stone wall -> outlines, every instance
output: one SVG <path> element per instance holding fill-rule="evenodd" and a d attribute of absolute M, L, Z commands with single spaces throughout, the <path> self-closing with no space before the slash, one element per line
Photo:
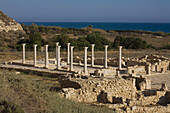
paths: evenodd
<path fill-rule="evenodd" d="M 122 78 L 107 79 L 97 78 L 92 78 L 84 79 L 72 78 L 71 80 L 65 81 L 61 81 L 61 87 L 67 86 L 63 84 L 68 84 L 66 85 L 70 87 L 64 88 L 62 90 L 61 95 L 66 98 L 80 102 L 102 102 L 100 101 L 106 102 L 113 103 L 115 98 L 122 98 L 122 101 L 126 101 L 124 100 L 129 99 L 135 98 L 135 93 L 136 89 L 135 85 L 135 81 L 134 79 L 130 79 L 126 80 Z M 76 89 L 75 87 L 71 87 L 71 86 L 75 86 L 75 82 L 79 84 L 76 87 L 80 86 L 80 88 Z"/>

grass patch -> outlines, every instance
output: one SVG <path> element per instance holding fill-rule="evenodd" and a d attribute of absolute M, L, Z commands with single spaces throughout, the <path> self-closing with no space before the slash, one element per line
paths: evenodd
<path fill-rule="evenodd" d="M 16 72 L 14 71 L 0 70 L 0 102 L 6 99 L 6 103 L 11 102 L 15 103 L 18 107 L 18 109 L 22 107 L 23 111 L 30 113 L 36 113 L 40 112 L 45 113 L 103 113 L 108 112 L 106 113 L 111 113 L 114 111 L 107 108 L 101 107 L 92 106 L 81 103 L 77 103 L 66 99 L 64 98 L 60 98 L 57 93 L 59 92 L 52 90 L 52 91 L 49 89 L 56 87 L 60 87 L 60 85 L 57 81 L 57 78 L 54 78 L 42 77 L 30 74 L 25 74 L 23 73 L 19 74 L 15 74 Z M 10 105 L 9 108 L 10 110 Z"/>
<path fill-rule="evenodd" d="M 24 111 L 17 105 L 11 102 L 8 102 L 4 100 L 5 101 L 1 101 L 0 104 L 0 113 L 24 113 Z"/>

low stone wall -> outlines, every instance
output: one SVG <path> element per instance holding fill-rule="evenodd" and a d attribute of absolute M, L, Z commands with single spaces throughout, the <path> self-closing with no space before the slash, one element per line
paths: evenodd
<path fill-rule="evenodd" d="M 40 69 L 29 67 L 19 67 L 17 66 L 13 67 L 15 66 L 5 65 L 0 65 L 0 69 L 3 69 L 14 70 L 26 73 L 30 73 L 42 76 L 54 77 L 61 78 L 65 78 L 66 74 L 70 75 L 73 73 L 65 72 L 66 73 L 62 72 L 57 71 L 59 72 L 53 71 L 52 71 L 44 69 Z"/>
<path fill-rule="evenodd" d="M 130 108 L 126 108 L 126 113 L 169 113 L 170 111 L 170 107 L 168 106 L 134 106 Z"/>
<path fill-rule="evenodd" d="M 61 96 L 69 99 L 78 101 L 79 102 L 102 102 L 107 103 L 105 102 L 114 103 L 115 100 L 116 102 L 116 98 L 120 98 L 123 97 L 122 100 L 123 101 L 127 100 L 125 99 L 130 99 L 135 98 L 135 93 L 136 89 L 134 81 L 136 80 L 132 79 L 127 80 L 120 78 L 108 79 L 96 78 L 80 79 L 74 78 L 68 81 L 69 82 L 62 83 L 63 81 L 62 82 L 61 80 L 61 85 L 66 86 L 63 84 L 70 84 L 70 87 L 68 88 L 63 88 L 61 94 Z M 75 89 L 75 87 L 71 88 L 71 86 L 74 86 L 75 82 L 79 84 L 81 87 L 82 88 Z M 72 81 L 72 85 L 71 83 Z"/>
<path fill-rule="evenodd" d="M 145 95 L 140 95 L 140 97 L 135 100 L 129 101 L 128 105 L 131 106 L 143 106 L 152 105 L 156 105 L 160 103 L 164 103 L 165 99 L 166 98 L 162 98 L 165 96 L 166 91 L 155 91 L 155 95 L 143 96 Z"/>

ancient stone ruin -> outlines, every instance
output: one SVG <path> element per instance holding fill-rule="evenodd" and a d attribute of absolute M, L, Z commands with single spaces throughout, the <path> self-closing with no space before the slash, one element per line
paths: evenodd
<path fill-rule="evenodd" d="M 9 69 L 13 69 L 21 71 L 27 72 L 31 71 L 37 74 L 43 74 L 60 78 L 61 89 L 59 93 L 61 97 L 73 100 L 73 101 L 82 102 L 99 106 L 104 106 L 110 108 L 119 112 L 139 113 L 140 112 L 170 112 L 170 92 L 167 87 L 165 83 L 162 83 L 161 88 L 157 89 L 153 89 L 151 86 L 151 80 L 146 77 L 151 76 L 158 74 L 170 73 L 170 60 L 166 57 L 154 55 L 146 56 L 139 58 L 126 58 L 122 57 L 122 46 L 119 47 L 119 54 L 118 58 L 107 58 L 107 51 L 108 45 L 105 45 L 104 58 L 95 58 L 94 55 L 95 54 L 94 50 L 95 44 L 92 44 L 91 54 L 89 57 L 87 54 L 88 47 L 84 47 L 84 58 L 80 58 L 79 56 L 73 56 L 74 46 L 70 46 L 70 43 L 67 44 L 67 57 L 61 58 L 60 53 L 61 47 L 57 41 L 56 46 L 56 58 L 52 59 L 49 59 L 48 49 L 48 45 L 45 45 L 45 59 L 37 60 L 37 45 L 34 45 L 34 59 L 30 61 L 26 60 L 25 53 L 25 48 L 26 44 L 23 44 L 22 60 L 19 61 L 17 60 L 6 62 L 0 65 L 1 68 Z"/>

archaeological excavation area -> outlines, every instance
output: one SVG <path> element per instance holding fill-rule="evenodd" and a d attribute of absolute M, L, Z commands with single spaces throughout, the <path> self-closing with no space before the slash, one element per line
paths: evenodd
<path fill-rule="evenodd" d="M 142 57 L 136 58 L 126 58 L 122 56 L 122 52 L 123 46 L 119 46 L 119 52 L 117 57 L 108 57 L 108 45 L 104 46 L 103 57 L 99 57 L 95 55 L 95 44 L 92 44 L 89 52 L 88 47 L 84 47 L 84 53 L 82 58 L 81 55 L 74 56 L 74 46 L 67 42 L 67 57 L 61 57 L 61 47 L 57 41 L 56 43 L 56 58 L 49 58 L 48 45 L 45 45 L 44 59 L 37 59 L 37 45 L 34 45 L 33 58 L 32 60 L 26 60 L 26 52 L 25 48 L 26 44 L 22 44 L 22 56 L 21 60 L 16 60 L 6 61 L 0 64 L 0 69 L 6 69 L 15 70 L 23 72 L 31 72 L 38 75 L 42 75 L 59 78 L 61 86 L 58 93 L 62 98 L 66 98 L 77 102 L 81 102 L 97 106 L 107 107 L 116 111 L 116 112 L 135 113 L 151 112 L 155 113 L 156 112 L 161 113 L 166 112 L 170 112 L 170 84 L 166 82 L 159 83 L 159 87 L 152 87 L 156 81 L 152 81 L 154 77 L 161 77 L 158 79 L 162 79 L 165 77 L 170 78 L 170 59 L 163 56 L 153 55 L 146 55 Z"/>

